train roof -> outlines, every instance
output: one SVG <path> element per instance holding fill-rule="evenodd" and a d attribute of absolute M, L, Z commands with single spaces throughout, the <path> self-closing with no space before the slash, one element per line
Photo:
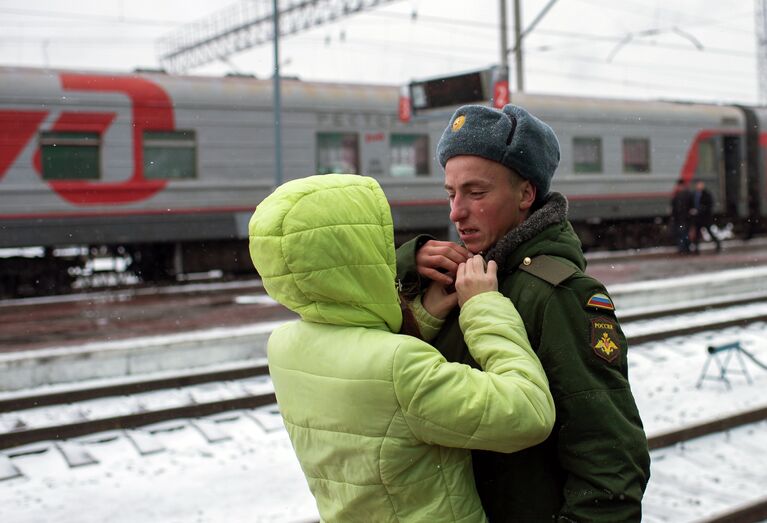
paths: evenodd
<path fill-rule="evenodd" d="M 100 71 L 66 70 L 13 67 L 0 67 L 0 100 L 16 100 L 20 102 L 35 102 L 48 98 L 58 99 L 63 95 L 59 79 L 61 75 L 71 74 L 115 78 L 143 78 L 159 85 L 167 91 L 176 105 L 212 106 L 221 105 L 228 106 L 237 105 L 244 109 L 262 107 L 272 104 L 273 79 L 260 79 L 244 76 L 192 76 L 172 75 L 156 72 L 119 73 Z M 281 94 L 286 109 L 343 109 L 356 108 L 391 112 L 397 108 L 398 87 L 388 85 L 362 84 L 305 81 L 284 77 L 281 84 Z M 78 97 L 84 97 L 73 92 L 68 96 L 70 103 L 75 103 Z"/>
<path fill-rule="evenodd" d="M 243 75 L 219 76 L 170 75 L 162 72 L 144 71 L 133 73 L 86 70 L 67 70 L 0 66 L 0 98 L 0 102 L 39 103 L 51 98 L 59 99 L 63 96 L 59 78 L 62 73 L 117 78 L 145 78 L 166 89 L 176 106 L 236 106 L 246 109 L 272 106 L 273 79 L 259 79 Z M 740 125 L 743 119 L 742 110 L 736 106 L 707 103 L 694 103 L 654 100 L 640 100 L 523 93 L 512 93 L 512 102 L 524 106 L 542 117 L 575 122 L 640 119 L 645 118 L 655 121 L 687 121 L 706 122 L 719 121 L 725 124 Z M 364 110 L 390 113 L 396 111 L 400 86 L 392 85 L 306 81 L 283 77 L 281 88 L 284 110 Z M 83 94 L 72 91 L 67 93 L 68 103 L 76 104 L 79 98 L 86 102 Z M 445 108 L 430 113 L 441 120 L 455 108 Z"/>
<path fill-rule="evenodd" d="M 556 113 L 561 120 L 565 115 L 575 120 L 596 120 L 635 116 L 639 118 L 667 119 L 677 121 L 681 118 L 734 118 L 739 121 L 742 116 L 741 110 L 733 106 L 713 104 L 655 100 L 640 100 L 609 98 L 597 98 L 555 95 L 543 95 L 522 93 L 512 97 L 512 103 L 517 103 L 541 114 Z"/>

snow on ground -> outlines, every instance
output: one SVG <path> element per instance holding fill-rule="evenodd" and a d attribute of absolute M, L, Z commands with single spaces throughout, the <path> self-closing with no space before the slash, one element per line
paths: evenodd
<path fill-rule="evenodd" d="M 127 438 L 119 437 L 111 441 L 84 445 L 100 464 L 68 469 L 59 452 L 51 450 L 43 454 L 14 458 L 13 463 L 26 474 L 26 478 L 7 480 L 0 484 L 0 521 L 19 523 L 134 523 L 147 522 L 180 523 L 205 522 L 297 522 L 316 518 L 316 510 L 285 432 L 281 429 L 265 432 L 253 420 L 244 416 L 235 421 L 221 423 L 222 428 L 234 436 L 231 440 L 213 444 L 207 443 L 200 433 L 189 427 L 154 435 L 168 450 L 140 457 Z"/>
<path fill-rule="evenodd" d="M 762 362 L 767 363 L 767 325 L 762 321 L 743 328 L 730 328 L 716 332 L 709 332 L 631 347 L 630 353 L 630 380 L 647 433 L 650 437 L 683 427 L 707 422 L 721 416 L 767 406 L 767 372 L 746 358 L 741 359 L 734 353 L 730 354 L 726 375 L 732 388 L 719 378 L 720 368 L 715 360 L 710 361 L 704 380 L 700 380 L 709 355 L 707 348 L 737 341 Z M 644 522 L 680 522 L 695 521 L 762 498 L 767 475 L 767 421 L 651 452 L 652 476 L 645 496 L 644 509 Z M 725 352 L 716 355 L 724 364 Z"/>
<path fill-rule="evenodd" d="M 643 503 L 643 523 L 679 523 L 699 521 L 763 499 L 765 495 L 765 470 L 767 450 L 767 421 L 734 429 L 724 434 L 708 436 L 666 449 L 660 449 L 652 452 L 652 474 Z"/>
<path fill-rule="evenodd" d="M 716 332 L 708 332 L 630 347 L 629 353 L 629 378 L 648 436 L 670 431 L 684 425 L 697 424 L 731 413 L 748 410 L 767 405 L 767 373 L 745 357 L 741 359 L 753 383 L 749 385 L 745 376 L 737 373 L 742 369 L 740 363 L 741 357 L 731 353 L 726 376 L 731 384 L 732 390 L 722 381 L 709 379 L 718 376 L 719 368 L 715 360 L 710 362 L 706 376 L 710 377 L 702 381 L 700 388 L 696 386 L 709 356 L 707 348 L 740 341 L 743 348 L 767 364 L 767 324 L 758 321 L 744 328 L 730 328 Z M 728 354 L 720 354 L 716 356 L 721 362 Z"/>
<path fill-rule="evenodd" d="M 165 424 L 142 431 L 166 450 L 142 456 L 123 433 L 107 433 L 78 440 L 78 446 L 98 460 L 98 464 L 69 468 L 58 450 L 45 443 L 43 453 L 14 456 L 25 449 L 2 451 L 25 476 L 0 482 L 0 521 L 19 523 L 81 523 L 270 522 L 291 523 L 318 520 L 316 509 L 275 407 L 268 407 L 242 413 L 233 420 L 231 414 L 219 415 L 218 427 L 231 439 L 210 444 L 192 424 Z M 767 362 L 767 326 L 764 322 L 717 332 L 709 332 L 631 347 L 629 356 L 632 387 L 649 436 L 752 408 L 767 406 L 767 371 L 744 359 L 752 384 L 742 375 L 730 373 L 731 389 L 721 380 L 704 380 L 699 389 L 696 385 L 708 356 L 707 347 L 738 340 L 761 361 Z M 767 472 L 767 423 L 763 422 L 652 452 L 652 476 L 645 498 L 645 521 L 682 523 L 697 520 L 762 496 Z M 737 358 L 728 364 L 731 371 L 741 369 Z M 715 376 L 718 367 L 713 363 L 708 376 Z M 652 320 L 667 328 L 668 319 Z M 705 321 L 716 321 L 716 315 L 709 312 Z M 652 328 L 642 321 L 641 330 Z M 41 449 L 40 444 L 26 450 Z"/>

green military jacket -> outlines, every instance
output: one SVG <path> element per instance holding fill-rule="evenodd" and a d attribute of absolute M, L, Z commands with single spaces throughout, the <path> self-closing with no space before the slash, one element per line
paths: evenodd
<path fill-rule="evenodd" d="M 485 256 L 499 265 L 499 290 L 511 299 L 521 314 L 532 346 L 542 363 L 548 377 L 558 416 L 551 436 L 541 444 L 513 454 L 473 451 L 475 479 L 489 521 L 540 522 L 637 522 L 641 520 L 641 502 L 650 472 L 649 452 L 643 426 L 629 385 L 627 366 L 627 342 L 614 313 L 614 307 L 603 285 L 583 272 L 586 264 L 578 238 L 567 220 L 567 202 L 563 194 L 553 193 L 544 205 L 494 246 Z M 452 311 L 440 333 L 431 342 L 449 360 L 477 366 L 467 350 L 457 321 L 458 311 Z M 403 245 L 398 251 L 398 274 L 406 288 L 416 292 L 421 286 L 415 267 L 415 251 L 428 238 L 421 236 Z"/>

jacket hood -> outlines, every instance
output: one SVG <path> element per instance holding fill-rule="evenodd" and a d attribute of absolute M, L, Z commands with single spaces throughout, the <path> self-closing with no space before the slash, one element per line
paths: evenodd
<path fill-rule="evenodd" d="M 541 255 L 555 256 L 569 260 L 582 270 L 586 269 L 586 261 L 581 248 L 581 243 L 567 218 L 568 204 L 566 197 L 559 192 L 552 192 L 538 209 L 516 228 L 510 231 L 489 250 L 486 257 L 487 260 L 495 260 L 498 265 L 499 273 L 506 273 L 520 265 L 525 257 L 533 257 Z"/>
<path fill-rule="evenodd" d="M 308 177 L 288 182 L 279 187 L 258 206 L 249 223 L 249 245 L 251 258 L 262 279 L 266 291 L 275 300 L 300 315 L 302 319 L 312 322 L 383 329 L 398 333 L 403 320 L 395 285 L 396 269 L 393 226 L 390 207 L 380 185 L 372 178 L 355 175 L 328 174 Z"/>

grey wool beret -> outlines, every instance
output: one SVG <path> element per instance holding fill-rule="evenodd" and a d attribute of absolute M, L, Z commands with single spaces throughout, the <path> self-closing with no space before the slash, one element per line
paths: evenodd
<path fill-rule="evenodd" d="M 550 127 L 521 107 L 509 104 L 501 110 L 481 105 L 465 105 L 456 110 L 442 136 L 437 148 L 438 159 L 443 169 L 450 158 L 460 155 L 470 155 L 479 156 L 499 163 L 513 170 L 536 186 L 538 201 L 548 194 L 551 181 L 560 159 L 560 149 L 556 135 Z"/>

